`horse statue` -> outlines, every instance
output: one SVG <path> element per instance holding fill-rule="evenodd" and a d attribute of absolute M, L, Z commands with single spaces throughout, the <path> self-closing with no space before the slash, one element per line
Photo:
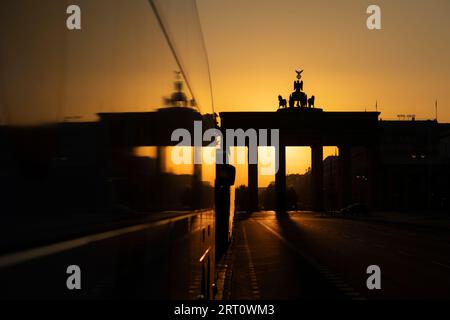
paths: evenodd
<path fill-rule="evenodd" d="M 307 105 L 307 96 L 304 92 L 300 91 L 296 91 L 292 93 L 292 99 L 294 103 L 297 102 L 297 107 L 306 107 Z"/>
<path fill-rule="evenodd" d="M 289 97 L 289 108 L 294 108 L 295 104 L 295 103 L 292 97 L 292 93 Z"/>
<path fill-rule="evenodd" d="M 286 108 L 287 106 L 287 102 L 285 98 L 284 100 L 280 94 L 278 97 L 279 104 L 279 108 Z"/>
<path fill-rule="evenodd" d="M 308 99 L 308 106 L 309 108 L 313 107 L 314 108 L 315 101 L 315 97 L 314 95 L 312 96 Z"/>

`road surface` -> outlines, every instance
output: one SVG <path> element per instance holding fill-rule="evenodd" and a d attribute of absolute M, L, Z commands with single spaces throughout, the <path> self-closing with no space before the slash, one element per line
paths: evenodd
<path fill-rule="evenodd" d="M 413 229 L 405 226 L 384 224 L 351 219 L 322 216 L 318 214 L 297 212 L 278 217 L 274 212 L 260 212 L 249 215 L 238 215 L 235 231 L 235 240 L 232 246 L 228 297 L 232 299 L 364 299 L 371 299 L 450 298 L 450 235 L 431 229 Z M 366 283 L 369 276 L 366 272 L 369 265 L 378 265 L 381 270 L 381 290 L 368 290 Z"/>
<path fill-rule="evenodd" d="M 414 228 L 405 224 L 388 224 L 370 221 L 324 216 L 312 213 L 296 212 L 281 216 L 271 212 L 260 212 L 249 215 L 237 215 L 234 238 L 227 257 L 227 267 L 223 295 L 224 299 L 371 299 L 450 298 L 450 234 L 442 229 L 434 228 Z M 132 298 L 161 299 L 168 297 L 179 299 L 196 299 L 201 287 L 199 258 L 208 246 L 208 239 L 213 236 L 207 227 L 213 222 L 206 213 L 164 219 L 85 236 L 32 249 L 0 256 L 0 299 L 31 298 L 95 299 L 100 298 Z M 82 271 L 82 289 L 78 291 L 68 291 L 66 285 L 68 265 L 79 265 Z M 381 269 L 381 290 L 368 290 L 366 283 L 368 276 L 366 270 L 369 265 L 378 265 Z"/>

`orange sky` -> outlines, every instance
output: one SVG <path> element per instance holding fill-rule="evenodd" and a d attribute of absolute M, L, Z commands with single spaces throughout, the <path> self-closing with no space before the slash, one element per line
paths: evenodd
<path fill-rule="evenodd" d="M 311 149 L 308 147 L 286 147 L 286 174 L 303 174 L 311 167 Z M 259 150 L 259 168 L 258 183 L 259 187 L 266 187 L 271 182 L 275 180 L 274 173 L 270 175 L 261 175 L 261 168 L 264 164 L 267 167 L 273 167 L 274 159 L 274 154 L 265 148 L 260 147 Z M 236 178 L 236 186 L 243 185 L 247 185 L 248 179 L 247 164 L 233 164 L 237 167 Z M 324 147 L 324 152 L 323 156 L 325 160 L 326 156 L 338 154 L 336 147 Z M 265 156 L 272 161 L 269 165 L 267 161 L 261 163 L 261 158 Z M 247 162 L 246 152 L 246 148 L 237 148 L 239 152 L 243 152 Z"/>
<path fill-rule="evenodd" d="M 376 100 L 383 119 L 395 119 L 398 114 L 415 114 L 417 119 L 435 118 L 434 101 L 439 100 L 439 122 L 450 122 L 450 18 L 450 0 L 378 0 L 382 15 L 382 31 L 369 31 L 366 26 L 366 8 L 371 2 L 363 0 L 197 0 L 211 70 L 215 111 L 276 111 L 278 93 L 287 97 L 291 91 L 296 69 L 303 69 L 304 89 L 309 96 L 316 95 L 316 106 L 331 111 L 353 111 L 374 110 Z M 2 30 L 10 30 L 2 36 L 2 67 L 4 104 L 0 106 L 0 123 L 63 121 L 67 117 L 78 117 L 82 121 L 95 119 L 96 112 L 114 111 L 149 111 L 162 106 L 162 98 L 172 92 L 173 73 L 177 66 L 147 1 L 124 2 L 120 0 L 108 0 L 108 15 L 104 11 L 103 1 L 78 0 L 84 12 L 81 32 L 69 32 L 60 26 L 65 17 L 64 2 L 44 1 L 38 5 L 31 0 L 19 4 L 5 1 L 0 12 Z M 167 6 L 167 17 L 175 48 L 181 57 L 202 112 L 211 112 L 208 77 L 198 49 L 202 44 L 198 36 L 198 27 L 192 18 L 195 14 L 191 2 L 185 2 L 183 8 L 162 0 Z M 310 151 L 306 148 L 288 151 L 288 173 L 303 173 L 310 165 Z M 239 170 L 237 184 L 246 183 L 246 170 Z M 272 177 L 260 179 L 262 185 L 268 183 Z M 335 153 L 333 148 L 324 152 L 324 156 Z"/>
<path fill-rule="evenodd" d="M 289 96 L 295 76 L 294 69 L 303 69 L 304 88 L 307 94 L 316 96 L 316 105 L 330 111 L 354 111 L 375 110 L 375 101 L 383 119 L 396 119 L 398 114 L 415 114 L 417 118 L 435 119 L 434 102 L 438 99 L 438 117 L 441 122 L 450 122 L 450 18 L 450 0 L 402 0 L 392 1 L 382 0 L 375 2 L 381 7 L 382 19 L 382 30 L 371 31 L 366 28 L 366 8 L 373 2 L 348 0 L 341 1 L 327 0 L 306 1 L 298 0 L 265 0 L 253 1 L 231 0 L 198 0 L 198 6 L 211 66 L 216 110 L 229 111 L 275 110 L 278 105 L 277 95 Z M 308 148 L 298 148 L 287 151 L 287 173 L 303 173 L 310 164 L 310 152 Z M 243 167 L 238 174 L 239 183 L 247 180 L 246 173 Z M 334 147 L 324 151 L 324 156 L 335 153 Z M 268 182 L 268 177 L 259 180 Z"/>
<path fill-rule="evenodd" d="M 309 147 L 288 147 L 286 151 L 286 159 L 287 165 L 286 174 L 304 173 L 308 170 L 311 164 L 311 153 Z M 231 158 L 230 162 L 236 167 L 236 186 L 243 185 L 247 185 L 248 179 L 247 168 L 247 149 L 243 147 L 231 148 Z M 176 164 L 171 160 L 172 152 L 181 153 L 179 152 L 186 152 L 192 162 L 192 148 L 179 148 L 167 147 L 165 150 L 165 160 L 164 171 L 179 174 L 193 174 L 193 164 Z M 262 174 L 261 167 L 270 168 L 274 168 L 274 159 L 273 148 L 267 148 L 262 147 L 258 148 L 259 166 L 258 186 L 265 187 L 275 179 L 274 172 L 268 175 Z M 203 148 L 202 180 L 213 184 L 215 176 L 215 148 Z M 136 156 L 156 158 L 156 147 L 140 147 L 135 150 Z M 324 147 L 324 159 L 329 155 L 336 155 L 338 150 L 334 147 Z M 238 157 L 242 157 L 244 164 L 237 161 Z"/>
<path fill-rule="evenodd" d="M 382 9 L 382 30 L 372 31 L 366 28 L 366 9 L 371 2 L 364 0 L 244 0 L 198 0 L 198 9 L 210 63 L 216 111 L 235 110 L 275 110 L 279 93 L 287 97 L 291 90 L 296 68 L 304 69 L 303 79 L 306 94 L 316 96 L 316 104 L 326 110 L 374 110 L 376 99 L 383 118 L 395 118 L 399 114 L 416 114 L 418 118 L 435 118 L 434 101 L 439 100 L 439 121 L 450 122 L 450 94 L 448 88 L 450 81 L 450 0 L 380 0 L 376 2 Z M 58 26 L 65 17 L 64 5 L 48 0 L 38 5 L 33 0 L 26 0 L 24 6 L 9 2 L 2 4 L 1 27 L 10 31 L 2 35 L 3 50 L 2 59 L 6 106 L 2 106 L 12 122 L 47 114 L 51 121 L 61 121 L 66 116 L 78 116 L 91 120 L 97 111 L 147 111 L 162 106 L 162 96 L 172 92 L 173 73 L 177 66 L 147 1 L 124 2 L 119 0 L 108 1 L 108 10 L 106 15 L 101 1 L 79 0 L 84 13 L 82 32 L 70 32 Z M 172 4 L 169 19 L 176 49 L 185 65 L 196 95 L 204 106 L 202 112 L 210 112 L 208 75 L 194 58 L 200 55 L 197 26 L 182 19 L 193 16 L 191 8 Z M 62 61 L 66 61 L 66 68 L 61 68 Z M 33 85 L 37 82 L 43 85 L 37 88 Z"/>
<path fill-rule="evenodd" d="M 292 89 L 292 82 L 295 78 L 295 69 L 303 69 L 304 88 L 307 94 L 316 96 L 316 106 L 331 111 L 373 111 L 377 100 L 382 119 L 396 119 L 398 114 L 415 114 L 417 119 L 435 119 L 434 102 L 438 100 L 439 122 L 450 122 L 450 94 L 448 88 L 450 81 L 450 20 L 446 17 L 450 9 L 450 0 L 417 0 L 377 1 L 382 13 L 382 30 L 372 31 L 366 27 L 368 1 L 341 1 L 321 0 L 313 1 L 291 0 L 265 0 L 253 1 L 231 0 L 198 0 L 199 11 L 211 67 L 215 105 L 216 111 L 274 111 L 278 105 L 277 97 L 280 93 L 286 98 Z M 310 165 L 310 148 L 287 148 L 287 173 L 304 173 Z M 247 165 L 237 165 L 237 185 L 247 183 Z M 260 176 L 259 183 L 263 187 L 273 180 L 273 176 Z M 329 147 L 324 150 L 324 157 L 335 154 L 335 148 Z"/>
<path fill-rule="evenodd" d="M 450 0 L 417 0 L 377 1 L 382 13 L 382 31 L 369 31 L 366 26 L 368 1 L 346 0 L 342 1 L 326 0 L 307 1 L 299 0 L 260 0 L 256 1 L 228 0 L 198 0 L 199 13 L 210 63 L 216 112 L 225 111 L 259 111 L 276 110 L 278 93 L 287 97 L 292 89 L 292 82 L 295 78 L 294 69 L 303 69 L 304 88 L 307 94 L 316 96 L 316 106 L 332 111 L 353 111 L 374 110 L 376 100 L 383 119 L 395 119 L 398 114 L 415 114 L 418 119 L 435 117 L 434 100 L 439 100 L 439 121 L 450 122 L 450 94 L 447 87 L 450 82 L 450 21 L 447 17 L 450 7 Z M 151 72 L 142 73 L 140 57 L 149 63 L 149 69 L 163 64 L 153 58 L 145 60 L 145 52 L 150 52 L 155 40 L 161 42 L 160 53 L 165 45 L 157 31 L 149 42 L 130 42 L 127 35 L 132 34 L 138 39 L 140 34 L 158 28 L 154 23 L 142 16 L 142 27 L 135 26 L 130 30 L 123 28 L 131 23 L 121 23 L 113 52 L 120 57 L 120 68 L 128 77 L 114 77 L 115 86 L 123 89 L 122 79 L 146 78 Z M 113 98 L 113 105 L 123 100 L 122 106 L 133 105 L 136 111 L 144 110 L 151 105 L 157 105 L 160 93 L 170 92 L 171 71 L 173 64 L 166 64 L 164 81 L 159 77 L 156 99 L 151 100 L 146 92 L 141 102 L 129 99 L 135 96 L 135 89 L 156 88 L 145 80 L 129 86 L 130 94 L 123 94 L 123 90 L 113 90 L 118 97 Z M 298 148 L 287 150 L 287 173 L 303 173 L 310 165 L 310 148 Z M 186 66 L 193 66 L 189 58 L 194 51 L 193 44 L 199 44 L 194 32 L 180 33 L 175 32 L 180 25 L 176 23 L 172 26 L 173 34 L 181 34 L 174 42 Z M 246 165 L 238 165 L 237 184 L 245 184 L 247 180 Z M 206 98 L 209 86 L 203 85 L 194 93 Z M 265 185 L 273 180 L 273 176 L 260 177 L 260 185 Z M 141 10 L 137 7 L 127 16 L 132 17 L 144 9 L 143 4 Z M 211 176 L 212 168 L 203 170 L 205 178 Z M 334 147 L 324 151 L 324 156 L 335 153 Z M 210 108 L 205 104 L 203 109 L 206 113 Z M 120 48 L 126 48 L 127 53 L 121 53 Z M 178 21 L 179 17 L 175 15 L 172 20 Z M 178 171 L 183 172 L 182 166 L 178 166 Z"/>
<path fill-rule="evenodd" d="M 277 94 L 287 96 L 291 90 L 295 67 L 305 69 L 303 78 L 306 93 L 315 95 L 317 104 L 327 110 L 374 110 L 376 99 L 383 118 L 395 118 L 399 114 L 416 114 L 418 118 L 435 118 L 434 101 L 439 100 L 439 121 L 450 121 L 450 94 L 448 88 L 450 81 L 450 0 L 420 0 L 375 1 L 382 9 L 382 31 L 371 31 L 366 28 L 366 7 L 373 2 L 348 0 L 340 1 L 265 0 L 253 1 L 231 0 L 199 0 L 198 5 L 211 66 L 216 110 L 273 110 L 277 105 Z"/>

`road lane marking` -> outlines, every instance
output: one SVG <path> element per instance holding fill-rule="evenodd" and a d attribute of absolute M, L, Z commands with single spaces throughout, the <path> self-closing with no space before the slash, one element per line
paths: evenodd
<path fill-rule="evenodd" d="M 258 283 L 251 254 L 248 243 L 247 233 L 244 224 L 242 227 L 243 233 L 243 237 L 245 249 L 248 259 L 248 263 L 249 275 L 251 279 L 251 286 L 254 300 L 255 299 L 260 299 L 260 292 Z"/>
<path fill-rule="evenodd" d="M 200 258 L 199 261 L 201 263 L 203 263 L 204 260 L 208 255 L 211 249 L 211 247 L 210 245 Z"/>
<path fill-rule="evenodd" d="M 432 263 L 448 269 L 450 269 L 450 266 L 446 264 L 441 263 L 436 261 L 432 261 Z"/>
<path fill-rule="evenodd" d="M 410 257 L 414 257 L 414 255 L 408 252 L 401 250 L 399 250 L 398 253 L 402 255 Z"/>
<path fill-rule="evenodd" d="M 7 267 L 39 258 L 59 253 L 80 247 L 88 245 L 92 243 L 101 241 L 132 233 L 144 230 L 152 227 L 164 225 L 181 220 L 200 214 L 197 212 L 189 214 L 162 220 L 132 226 L 86 236 L 53 244 L 38 247 L 0 256 L 0 268 Z"/>
<path fill-rule="evenodd" d="M 329 270 L 329 268 L 321 264 L 313 258 L 303 252 L 296 246 L 272 228 L 260 221 L 255 221 L 258 223 L 275 236 L 284 244 L 296 253 L 305 260 L 311 265 L 324 277 L 334 286 L 344 294 L 352 299 L 365 299 L 361 295 L 348 285 L 336 275 Z"/>

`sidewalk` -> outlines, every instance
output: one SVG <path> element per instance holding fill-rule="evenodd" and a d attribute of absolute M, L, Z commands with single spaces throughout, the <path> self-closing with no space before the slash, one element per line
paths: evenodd
<path fill-rule="evenodd" d="M 417 227 L 423 227 L 441 229 L 445 231 L 450 231 L 450 215 L 445 213 L 417 213 L 395 212 L 374 212 L 367 215 L 368 216 L 356 217 L 358 219 L 377 222 L 397 224 L 406 225 Z"/>
<path fill-rule="evenodd" d="M 368 221 L 376 223 L 392 224 L 393 225 L 418 228 L 429 228 L 446 232 L 450 232 L 450 214 L 442 212 L 393 212 L 370 212 L 364 215 L 350 215 L 346 216 L 335 213 L 329 216 L 338 218 L 364 221 Z M 319 215 L 324 215 L 323 213 Z M 326 213 L 325 216 L 328 216 Z"/>

